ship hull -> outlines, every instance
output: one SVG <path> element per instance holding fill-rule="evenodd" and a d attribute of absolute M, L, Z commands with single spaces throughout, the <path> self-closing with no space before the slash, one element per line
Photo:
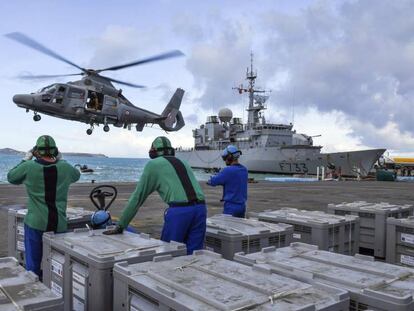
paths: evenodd
<path fill-rule="evenodd" d="M 385 151 L 385 149 L 374 149 L 357 151 L 330 153 L 320 153 L 320 148 L 288 148 L 273 147 L 269 148 L 260 148 L 242 149 L 242 155 L 240 158 L 240 163 L 246 166 L 250 172 L 280 174 L 289 175 L 298 174 L 317 175 L 317 167 L 322 167 L 334 166 L 336 172 L 344 176 L 357 176 L 358 172 L 363 176 L 366 176 L 374 164 Z M 225 165 L 222 159 L 220 150 L 195 150 L 187 151 L 177 150 L 175 155 L 179 158 L 187 161 L 192 168 L 213 169 L 218 169 L 224 167 Z"/>

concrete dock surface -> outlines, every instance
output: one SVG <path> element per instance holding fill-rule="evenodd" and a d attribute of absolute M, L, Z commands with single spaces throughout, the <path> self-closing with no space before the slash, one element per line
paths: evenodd
<path fill-rule="evenodd" d="M 262 211 L 268 209 L 278 209 L 284 207 L 292 207 L 302 209 L 325 211 L 328 203 L 352 202 L 362 200 L 370 202 L 386 202 L 398 204 L 413 204 L 414 194 L 414 184 L 406 182 L 349 181 L 334 181 L 299 183 L 279 183 L 261 181 L 249 184 L 247 210 L 253 212 Z M 153 193 L 140 209 L 131 224 L 141 232 L 146 232 L 159 239 L 163 222 L 163 214 L 166 206 L 159 197 L 157 193 Z M 7 256 L 7 210 L 10 205 L 25 205 L 27 196 L 24 186 L 16 186 L 3 183 L 0 187 L 0 227 L 3 233 L 0 237 L 0 257 Z M 95 183 L 79 183 L 71 186 L 68 201 L 68 207 L 82 207 L 93 211 L 95 208 L 89 198 L 89 194 L 92 189 L 101 184 Z M 112 217 L 116 220 L 120 215 L 127 202 L 130 195 L 136 187 L 136 183 L 107 183 L 116 187 L 119 195 L 110 209 Z M 205 182 L 200 182 L 205 193 L 209 216 L 222 212 L 222 206 L 220 200 L 222 196 L 222 187 L 208 187 Z"/>

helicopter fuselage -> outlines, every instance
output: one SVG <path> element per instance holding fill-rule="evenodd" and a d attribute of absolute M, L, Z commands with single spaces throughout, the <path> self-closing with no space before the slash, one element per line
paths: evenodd
<path fill-rule="evenodd" d="M 100 74 L 105 71 L 114 71 L 185 55 L 177 49 L 119 65 L 98 69 L 84 68 L 67 59 L 26 35 L 19 32 L 6 33 L 6 37 L 78 69 L 80 72 L 76 73 L 53 75 L 21 75 L 21 79 L 39 79 L 74 76 L 84 76 L 81 80 L 65 83 L 67 84 L 57 83 L 41 89 L 38 93 L 14 95 L 13 100 L 17 106 L 34 111 L 34 121 L 39 121 L 42 117 L 37 113 L 42 113 L 59 118 L 78 121 L 90 124 L 90 128 L 86 131 L 88 135 L 92 134 L 94 125 L 104 124 L 104 132 L 110 131 L 109 124 L 130 129 L 131 125 L 135 124 L 137 131 L 142 131 L 145 124 L 158 124 L 164 131 L 179 131 L 185 124 L 182 114 L 179 110 L 185 90 L 177 88 L 161 115 L 135 106 L 121 94 L 121 90 L 116 89 L 111 82 L 136 88 L 141 88 L 145 86 L 119 80 Z"/>
<path fill-rule="evenodd" d="M 88 78 L 81 79 L 83 80 L 66 83 L 56 83 L 43 88 L 35 93 L 14 95 L 13 100 L 16 105 L 27 110 L 33 110 L 35 114 L 34 120 L 38 121 L 40 117 L 36 120 L 36 115 L 40 113 L 64 119 L 82 122 L 92 125 L 102 124 L 106 125 L 111 124 L 118 127 L 129 127 L 135 123 L 137 131 L 141 131 L 146 124 L 159 124 L 163 127 L 163 122 L 167 117 L 146 110 L 135 106 L 131 103 L 122 95 L 122 91 L 116 89 L 110 84 L 99 83 Z"/>

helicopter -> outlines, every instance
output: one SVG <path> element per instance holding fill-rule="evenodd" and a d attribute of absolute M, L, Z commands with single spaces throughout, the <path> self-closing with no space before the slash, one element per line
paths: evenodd
<path fill-rule="evenodd" d="M 6 37 L 79 69 L 80 73 L 48 75 L 19 75 L 23 79 L 42 79 L 73 76 L 83 76 L 81 80 L 65 83 L 55 83 L 44 87 L 35 93 L 14 95 L 13 101 L 17 106 L 34 112 L 33 121 L 41 121 L 40 113 L 63 119 L 82 122 L 90 125 L 86 132 L 89 136 L 93 133 L 94 127 L 103 124 L 103 130 L 107 133 L 110 129 L 109 125 L 131 129 L 131 125 L 135 125 L 136 130 L 141 132 L 146 124 L 156 124 L 166 131 L 179 131 L 185 124 L 180 108 L 181 102 L 185 91 L 178 87 L 161 115 L 135 106 L 122 94 L 122 90 L 116 88 L 111 82 L 136 88 L 141 88 L 145 86 L 117 80 L 100 74 L 104 71 L 113 71 L 184 55 L 181 51 L 175 50 L 117 66 L 113 66 L 102 69 L 89 69 L 81 67 L 53 51 L 24 34 L 17 32 L 5 34 Z"/>

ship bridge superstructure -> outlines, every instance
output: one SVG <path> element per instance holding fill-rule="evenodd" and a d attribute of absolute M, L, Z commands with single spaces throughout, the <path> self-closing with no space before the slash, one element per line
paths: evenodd
<path fill-rule="evenodd" d="M 312 137 L 302 134 L 298 134 L 293 129 L 293 124 L 279 124 L 267 123 L 263 111 L 267 109 L 266 102 L 269 98 L 270 91 L 255 87 L 257 72 L 253 67 L 253 54 L 251 54 L 251 63 L 246 72 L 247 88 L 242 84 L 234 88 L 240 94 L 248 93 L 249 104 L 246 110 L 248 114 L 247 123 L 243 123 L 241 118 L 233 117 L 231 110 L 225 108 L 220 110 L 218 115 L 208 116 L 206 122 L 192 132 L 195 142 L 194 146 L 196 150 L 223 150 L 228 144 L 233 144 L 242 149 L 246 149 L 262 147 L 273 147 L 290 148 L 294 146 L 297 148 L 313 148 L 320 149 L 320 146 L 313 146 L 313 142 Z"/>

